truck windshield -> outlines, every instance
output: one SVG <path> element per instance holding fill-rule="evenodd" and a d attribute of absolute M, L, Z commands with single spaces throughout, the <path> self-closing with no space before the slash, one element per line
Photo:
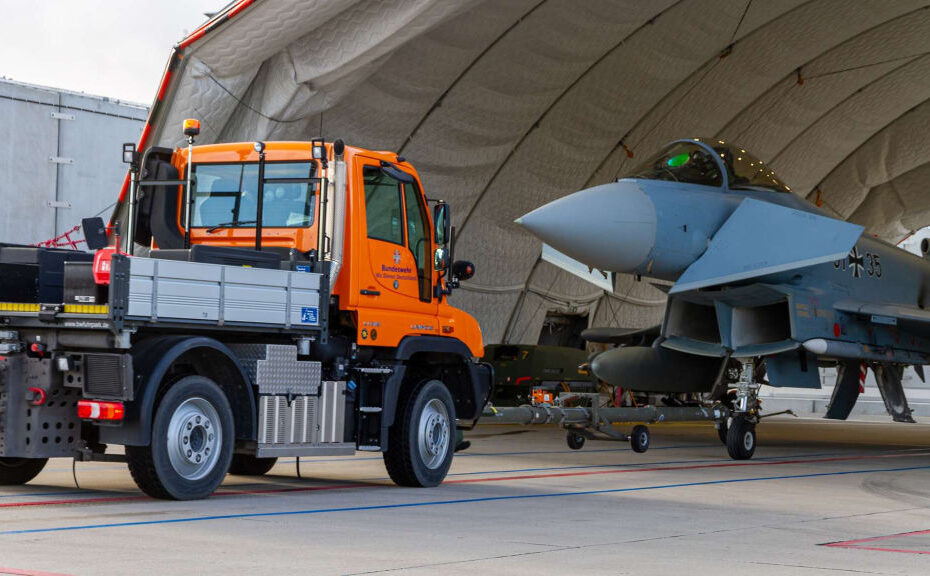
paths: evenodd
<path fill-rule="evenodd" d="M 254 163 L 235 163 L 231 164 L 195 164 L 196 187 L 194 195 L 193 227 L 255 227 L 258 202 L 258 165 Z M 262 227 L 308 227 L 313 224 L 315 203 L 314 185 L 306 183 L 282 183 L 268 182 L 268 179 L 285 178 L 306 178 L 314 176 L 315 164 L 307 162 L 266 162 L 265 167 L 265 179 Z"/>

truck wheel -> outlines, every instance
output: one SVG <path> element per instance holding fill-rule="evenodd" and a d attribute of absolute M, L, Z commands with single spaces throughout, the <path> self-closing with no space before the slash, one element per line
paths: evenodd
<path fill-rule="evenodd" d="M 21 485 L 28 482 L 37 476 L 45 466 L 48 460 L 47 458 L 32 459 L 30 458 L 22 458 L 0 457 L 0 485 Z"/>
<path fill-rule="evenodd" d="M 260 476 L 265 474 L 273 468 L 278 458 L 259 458 L 254 456 L 242 454 L 234 454 L 228 472 L 229 474 L 249 476 Z"/>
<path fill-rule="evenodd" d="M 738 416 L 733 418 L 730 424 L 727 435 L 727 447 L 730 457 L 735 460 L 746 460 L 751 459 L 754 453 L 756 442 L 755 424 L 747 420 L 744 417 Z"/>
<path fill-rule="evenodd" d="M 233 449 L 233 415 L 225 393 L 211 380 L 201 376 L 188 376 L 179 380 L 167 390 L 158 404 L 154 414 L 151 445 L 147 446 L 127 446 L 126 450 L 129 468 L 133 478 L 140 489 L 150 496 L 163 499 L 188 500 L 208 497 L 222 482 L 230 465 Z"/>
<path fill-rule="evenodd" d="M 428 380 L 402 393 L 399 399 L 397 418 L 390 431 L 387 451 L 383 455 L 387 470 L 392 480 L 399 486 L 432 487 L 441 483 L 449 470 L 453 454 L 453 436 L 455 428 L 455 414 L 452 396 L 444 384 L 437 380 Z"/>

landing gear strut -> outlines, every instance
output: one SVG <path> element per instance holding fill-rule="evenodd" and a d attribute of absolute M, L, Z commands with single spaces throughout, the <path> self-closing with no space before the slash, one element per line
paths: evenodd
<path fill-rule="evenodd" d="M 725 442 L 730 457 L 735 460 L 747 460 L 753 456 L 756 444 L 756 438 L 755 427 L 759 419 L 759 407 L 758 392 L 761 385 L 754 376 L 754 361 L 750 359 L 743 362 L 740 378 L 736 388 L 736 396 L 735 407 L 730 418 L 726 421 L 726 431 Z M 723 422 L 718 427 L 718 433 L 723 441 Z"/>

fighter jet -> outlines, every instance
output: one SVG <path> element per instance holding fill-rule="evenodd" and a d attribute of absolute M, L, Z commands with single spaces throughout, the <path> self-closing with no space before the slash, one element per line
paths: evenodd
<path fill-rule="evenodd" d="M 595 374 L 609 383 L 649 391 L 705 391 L 721 398 L 727 385 L 737 387 L 728 446 L 733 457 L 751 457 L 759 414 L 758 389 L 764 383 L 778 387 L 820 388 L 819 366 L 837 366 L 838 376 L 826 417 L 845 420 L 858 398 L 860 365 L 872 367 L 888 411 L 896 421 L 914 422 L 900 383 L 904 367 L 914 365 L 920 377 L 930 355 L 930 262 L 862 232 L 864 227 L 833 218 L 797 195 L 762 161 L 741 148 L 721 140 L 693 139 L 672 142 L 622 179 L 562 197 L 525 215 L 516 222 L 551 246 L 595 269 L 671 281 L 661 334 L 652 348 L 622 347 L 601 354 L 591 365 Z M 741 373 L 736 384 L 724 377 L 731 358 L 741 362 Z"/>

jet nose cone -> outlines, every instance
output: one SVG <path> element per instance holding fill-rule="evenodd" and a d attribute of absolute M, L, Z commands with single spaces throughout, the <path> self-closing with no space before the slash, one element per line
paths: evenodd
<path fill-rule="evenodd" d="M 657 220 L 654 204 L 635 182 L 621 181 L 584 190 L 556 200 L 528 213 L 515 221 L 553 248 L 593 268 L 617 272 L 634 272 L 644 264 L 655 243 Z"/>

